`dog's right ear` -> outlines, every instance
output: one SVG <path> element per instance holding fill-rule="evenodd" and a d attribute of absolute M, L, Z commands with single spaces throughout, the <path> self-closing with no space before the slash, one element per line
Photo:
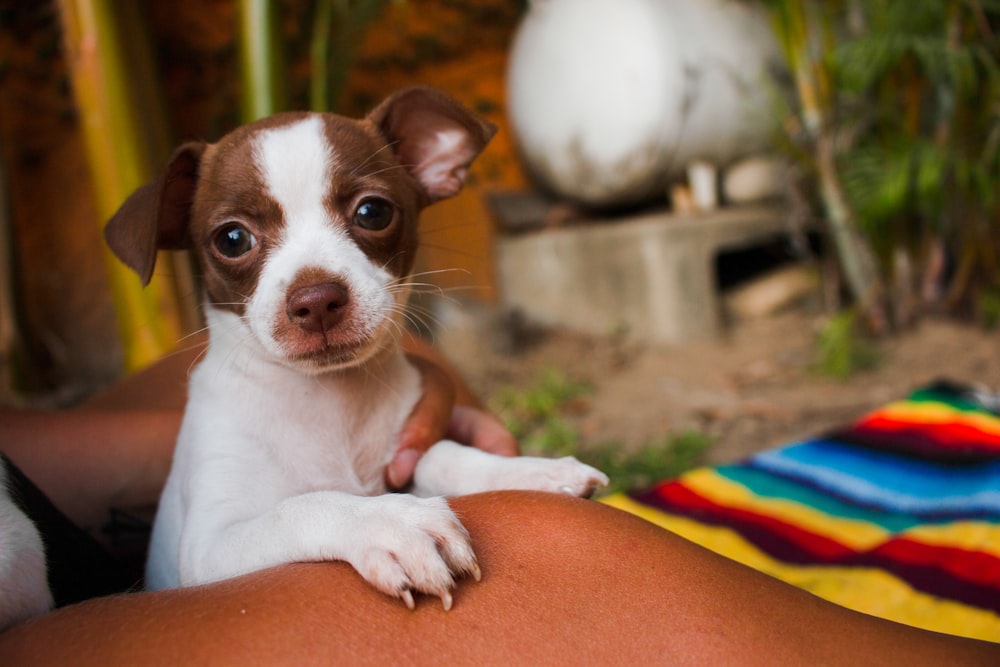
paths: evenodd
<path fill-rule="evenodd" d="M 418 181 L 429 203 L 456 195 L 464 185 L 470 164 L 495 134 L 497 127 L 465 108 L 445 93 L 427 86 L 414 86 L 390 95 L 367 116 L 390 142 L 400 162 Z"/>
<path fill-rule="evenodd" d="M 104 235 L 109 246 L 116 256 L 139 275 L 144 285 L 148 284 L 152 275 L 158 249 L 178 250 L 191 247 L 189 224 L 201 159 L 207 144 L 200 142 L 191 142 L 182 145 L 174 152 L 163 174 L 155 181 L 139 188 L 126 200 L 105 226 Z"/>

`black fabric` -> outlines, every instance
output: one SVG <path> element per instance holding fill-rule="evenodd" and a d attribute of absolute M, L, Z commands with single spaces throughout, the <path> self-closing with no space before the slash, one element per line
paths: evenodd
<path fill-rule="evenodd" d="M 129 574 L 131 568 L 115 559 L 103 546 L 64 516 L 33 483 L 5 457 L 0 454 L 0 462 L 6 466 L 10 496 L 15 503 L 36 525 L 44 543 L 48 568 L 48 581 L 56 605 L 61 606 L 91 598 L 127 590 L 138 583 L 134 574 Z"/>

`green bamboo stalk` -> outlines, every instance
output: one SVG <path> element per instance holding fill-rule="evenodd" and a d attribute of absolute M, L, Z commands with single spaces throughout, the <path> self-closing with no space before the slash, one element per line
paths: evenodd
<path fill-rule="evenodd" d="M 240 67 L 242 88 L 241 115 L 244 124 L 284 110 L 284 83 L 281 75 L 283 60 L 280 44 L 275 4 L 270 0 L 239 0 Z"/>
<path fill-rule="evenodd" d="M 334 111 L 338 109 L 353 64 L 367 27 L 381 12 L 389 0 L 316 0 L 312 34 L 310 44 L 310 109 L 318 111 Z M 404 0 L 391 0 L 398 5 L 404 4 Z"/>
<path fill-rule="evenodd" d="M 129 87 L 129 63 L 123 51 L 122 38 L 113 3 L 96 0 L 59 0 L 58 5 L 62 22 L 68 63 L 81 120 L 94 188 L 98 215 L 102 225 L 135 189 L 151 179 L 148 138 L 142 130 Z M 135 275 L 106 250 L 106 264 L 117 313 L 126 369 L 133 370 L 143 367 L 173 347 L 182 334 L 177 302 L 171 283 L 158 274 L 145 290 Z M 148 118 L 142 118 L 142 124 L 149 124 Z"/>
<path fill-rule="evenodd" d="M 309 96 L 311 109 L 317 111 L 329 111 L 331 107 L 330 82 L 330 41 L 334 16 L 333 0 L 316 0 L 315 7 L 315 15 L 313 21 L 313 31 L 310 43 L 310 87 Z"/>

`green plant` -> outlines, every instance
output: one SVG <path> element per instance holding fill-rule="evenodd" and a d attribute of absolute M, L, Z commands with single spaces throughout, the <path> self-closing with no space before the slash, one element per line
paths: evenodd
<path fill-rule="evenodd" d="M 334 111 L 338 109 L 348 76 L 367 29 L 390 1 L 400 6 L 406 0 L 312 0 L 300 17 L 300 24 L 312 27 L 291 37 L 281 32 L 282 20 L 281 4 L 275 0 L 240 0 L 238 6 L 243 122 L 249 122 L 288 108 L 292 100 L 307 104 L 310 109 L 317 111 Z M 307 42 L 309 68 L 308 89 L 303 96 L 290 82 L 288 61 L 296 61 L 303 54 L 302 47 Z"/>
<path fill-rule="evenodd" d="M 287 93 L 285 89 L 283 73 L 284 53 L 279 27 L 278 6 L 271 0 L 241 0 L 238 4 L 239 40 L 239 56 L 241 91 L 241 119 L 245 124 L 286 109 L 287 104 Z"/>
<path fill-rule="evenodd" d="M 856 312 L 846 309 L 832 317 L 823 327 L 817 336 L 815 369 L 819 374 L 829 377 L 844 379 L 849 377 L 858 371 L 874 368 L 879 360 L 878 352 L 874 345 L 858 325 Z"/>
<path fill-rule="evenodd" d="M 990 20 L 1000 19 L 1000 4 L 993 0 L 917 0 L 907 3 L 871 0 L 864 3 L 863 27 L 838 47 L 832 58 L 842 92 L 844 120 L 857 128 L 856 136 L 840 159 L 847 193 L 878 256 L 883 274 L 897 286 L 896 319 L 904 323 L 914 317 L 907 304 L 943 298 L 949 310 L 973 303 L 979 290 L 995 281 L 1000 262 L 1000 246 L 995 239 L 1000 229 L 1000 196 L 996 193 L 1000 169 L 1000 44 L 990 28 Z M 932 288 L 945 282 L 939 264 L 930 260 L 943 249 L 954 258 L 954 269 L 948 290 Z"/>
<path fill-rule="evenodd" d="M 576 402 L 590 394 L 592 390 L 588 384 L 570 379 L 555 370 L 547 370 L 525 390 L 509 388 L 499 391 L 493 407 L 521 443 L 524 453 L 533 455 L 556 456 L 574 455 L 581 460 L 602 470 L 611 478 L 611 484 L 601 494 L 649 486 L 657 481 L 674 476 L 694 466 L 712 440 L 706 435 L 696 432 L 669 435 L 638 448 L 629 448 L 613 442 L 583 446 L 579 434 L 565 418 L 565 414 Z"/>
<path fill-rule="evenodd" d="M 350 68 L 360 47 L 366 28 L 381 12 L 389 0 L 316 0 L 312 35 L 310 43 L 310 60 L 311 70 L 309 99 L 310 109 L 321 111 L 337 110 L 339 106 Z M 390 0 L 397 4 L 402 4 L 403 0 Z"/>
<path fill-rule="evenodd" d="M 979 296 L 977 308 L 979 319 L 987 329 L 994 330 L 1000 327 L 1000 290 L 995 287 L 983 291 Z"/>
<path fill-rule="evenodd" d="M 570 379 L 558 372 L 550 369 L 543 372 L 537 380 L 525 390 L 509 388 L 499 391 L 493 407 L 527 452 L 550 455 L 565 455 L 574 452 L 578 443 L 577 434 L 562 416 L 567 404 L 588 395 L 591 390 L 588 384 Z"/>

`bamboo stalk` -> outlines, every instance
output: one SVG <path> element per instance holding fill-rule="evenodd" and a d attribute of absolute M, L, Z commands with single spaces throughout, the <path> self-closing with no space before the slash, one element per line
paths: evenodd
<path fill-rule="evenodd" d="M 316 0 L 312 35 L 310 45 L 310 109 L 317 111 L 327 111 L 331 110 L 330 79 L 330 40 L 334 15 L 333 0 Z"/>
<path fill-rule="evenodd" d="M 62 21 L 67 59 L 81 120 L 100 222 L 110 218 L 127 196 L 151 178 L 148 139 L 141 130 L 128 84 L 130 79 L 113 3 L 96 0 L 59 0 L 58 5 Z M 143 367 L 173 347 L 182 334 L 177 303 L 170 281 L 157 274 L 145 290 L 135 275 L 106 250 L 106 264 L 117 313 L 126 369 L 133 370 Z"/>
<path fill-rule="evenodd" d="M 876 263 L 870 247 L 859 230 L 853 211 L 848 203 L 836 168 L 832 137 L 825 131 L 817 140 L 817 166 L 820 182 L 820 193 L 827 215 L 832 237 L 849 287 L 861 311 L 866 315 L 869 325 L 875 333 L 886 333 L 889 324 L 884 305 L 885 288 L 877 270 Z"/>
<path fill-rule="evenodd" d="M 242 86 L 241 117 L 245 124 L 277 112 L 284 108 L 284 88 L 281 76 L 282 62 L 280 43 L 278 36 L 275 5 L 271 0 L 239 0 L 240 69 Z"/>
<path fill-rule="evenodd" d="M 389 0 L 316 0 L 312 35 L 310 41 L 310 109 L 318 111 L 335 111 L 339 107 L 352 65 L 362 42 L 367 26 L 378 16 Z M 405 4 L 405 0 L 391 0 L 398 6 Z"/>

